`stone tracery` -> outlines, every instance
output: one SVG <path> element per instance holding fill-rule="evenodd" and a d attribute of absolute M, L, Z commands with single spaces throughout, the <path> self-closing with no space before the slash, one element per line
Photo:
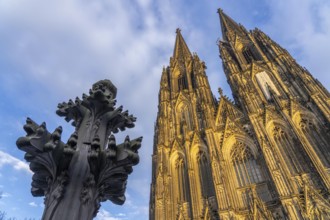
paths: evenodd
<path fill-rule="evenodd" d="M 242 25 L 238 24 L 220 9 L 219 12 L 223 36 L 218 45 L 223 63 L 224 71 L 233 93 L 233 102 L 220 91 L 220 100 L 216 100 L 212 94 L 205 72 L 205 65 L 196 54 L 191 54 L 180 32 L 178 30 L 173 57 L 170 60 L 170 66 L 163 71 L 160 94 L 167 94 L 159 97 L 159 112 L 168 112 L 166 119 L 160 113 L 157 119 L 163 119 L 169 125 L 156 127 L 156 131 L 163 128 L 172 135 L 164 139 L 165 147 L 172 151 L 180 148 L 180 158 L 185 160 L 170 160 L 171 165 L 177 164 L 177 170 L 169 175 L 164 171 L 164 181 L 170 182 L 176 191 L 183 181 L 178 178 L 184 176 L 184 186 L 187 191 L 187 202 L 179 202 L 177 191 L 170 192 L 171 196 L 165 199 L 167 205 L 161 211 L 153 206 L 156 204 L 155 197 L 151 193 L 150 220 L 175 219 L 234 219 L 293 219 L 298 220 L 319 218 L 324 210 L 330 211 L 329 199 L 330 181 L 329 162 L 323 156 L 330 154 L 329 138 L 326 134 L 330 120 L 329 94 L 320 83 L 316 81 L 306 69 L 299 66 L 286 50 L 282 48 L 259 29 L 248 32 Z M 307 204 L 312 204 L 312 194 L 323 204 L 322 208 L 310 205 L 308 211 L 304 210 Z M 307 200 L 303 201 L 301 191 L 306 186 L 317 189 L 314 193 L 310 190 L 305 191 Z M 154 155 L 158 154 L 157 148 L 164 148 L 155 142 Z M 157 162 L 155 159 L 152 172 L 156 172 Z M 152 187 L 158 188 L 157 183 L 153 180 Z M 177 81 L 184 74 L 186 80 Z M 168 77 L 169 84 L 164 83 Z M 297 117 L 298 113 L 305 115 Z M 323 166 L 320 160 L 326 162 Z M 161 134 L 157 133 L 158 140 Z M 177 88 L 181 83 L 181 89 Z"/>

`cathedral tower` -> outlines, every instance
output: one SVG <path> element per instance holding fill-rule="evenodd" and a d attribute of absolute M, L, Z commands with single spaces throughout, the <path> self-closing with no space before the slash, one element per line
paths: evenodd
<path fill-rule="evenodd" d="M 205 65 L 196 54 L 191 53 L 182 36 L 178 28 L 173 55 L 170 60 L 170 66 L 163 68 L 161 79 L 161 86 L 159 94 L 159 109 L 155 129 L 155 133 L 152 176 L 153 180 L 152 186 L 150 214 L 150 219 L 197 219 L 201 215 L 206 204 L 210 202 L 213 204 L 216 201 L 214 189 L 212 182 L 212 174 L 210 164 L 211 159 L 205 138 L 205 127 L 213 127 L 216 102 L 211 92 L 207 77 L 205 73 Z M 215 209 L 218 206 L 214 204 Z"/>
<path fill-rule="evenodd" d="M 169 67 L 163 69 L 159 99 L 159 109 L 155 126 L 154 150 L 152 164 L 152 178 L 150 202 L 150 219 L 195 219 L 330 219 L 329 191 L 330 187 L 330 96 L 328 91 L 304 68 L 299 65 L 286 50 L 281 47 L 260 30 L 247 31 L 243 26 L 237 23 L 221 10 L 219 12 L 223 38 L 218 44 L 225 74 L 232 90 L 234 102 L 225 97 L 219 88 L 220 97 L 219 101 L 213 97 L 205 72 L 205 64 L 196 55 L 191 53 L 178 29 L 174 51 Z"/>

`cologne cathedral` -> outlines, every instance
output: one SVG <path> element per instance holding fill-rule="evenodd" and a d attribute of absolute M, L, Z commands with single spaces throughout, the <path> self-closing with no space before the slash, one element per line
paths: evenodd
<path fill-rule="evenodd" d="M 222 37 L 218 44 L 225 75 L 232 91 L 233 101 L 223 94 L 219 88 L 220 100 L 216 99 L 211 91 L 205 71 L 206 66 L 196 53 L 191 53 L 178 28 L 173 54 L 169 66 L 163 69 L 160 84 L 158 113 L 155 128 L 154 144 L 152 160 L 152 178 L 150 198 L 150 220 L 198 220 L 218 219 L 231 220 L 242 219 L 246 220 L 273 219 L 307 220 L 330 219 L 330 95 L 326 88 L 306 69 L 300 66 L 288 52 L 259 29 L 248 31 L 219 9 Z"/>

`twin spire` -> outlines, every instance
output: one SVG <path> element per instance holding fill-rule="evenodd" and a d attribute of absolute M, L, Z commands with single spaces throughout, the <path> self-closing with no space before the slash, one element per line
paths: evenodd
<path fill-rule="evenodd" d="M 228 41 L 229 41 L 228 36 L 229 33 L 234 33 L 240 36 L 246 36 L 247 31 L 245 29 L 241 24 L 239 24 L 226 14 L 224 13 L 222 9 L 218 9 L 218 11 L 220 18 L 223 40 Z M 182 35 L 181 36 L 181 31 L 178 27 L 176 30 L 176 38 L 174 50 L 173 55 L 173 59 L 186 60 L 192 57 L 192 55 Z"/>

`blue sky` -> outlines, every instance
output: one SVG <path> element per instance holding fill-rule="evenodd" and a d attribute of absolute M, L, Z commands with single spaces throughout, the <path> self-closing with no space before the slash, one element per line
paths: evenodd
<path fill-rule="evenodd" d="M 118 141 L 128 134 L 132 137 L 144 136 L 143 144 L 140 152 L 140 164 L 136 166 L 128 182 L 126 203 L 121 207 L 108 202 L 103 203 L 97 219 L 101 220 L 148 219 L 149 187 L 150 183 L 153 128 L 157 110 L 159 84 L 162 67 L 169 64 L 169 59 L 173 51 L 176 27 L 180 27 L 190 49 L 198 54 L 208 67 L 207 72 L 213 92 L 218 98 L 217 89 L 220 85 L 228 96 L 232 95 L 223 73 L 216 43 L 221 36 L 219 19 L 216 11 L 220 6 L 229 15 L 248 29 L 259 28 L 288 50 L 300 64 L 305 67 L 329 89 L 330 81 L 330 68 L 328 54 L 330 50 L 330 2 L 326 0 L 224 0 L 220 1 L 156 0 L 117 1 L 113 0 L 55 0 L 0 0 L 0 181 L 0 189 L 3 193 L 0 203 L 0 210 L 7 211 L 7 217 L 16 217 L 21 220 L 25 217 L 40 219 L 43 209 L 43 198 L 33 198 L 30 193 L 31 173 L 23 159 L 24 153 L 18 150 L 15 144 L 16 139 L 24 134 L 22 127 L 27 116 L 39 123 L 45 120 L 50 131 L 62 124 L 64 130 L 62 139 L 66 141 L 73 130 L 64 120 L 55 114 L 57 104 L 87 92 L 93 83 L 101 79 L 109 78 L 118 87 L 118 105 L 122 105 L 138 118 L 135 128 L 125 131 L 122 135 L 118 135 Z"/>

